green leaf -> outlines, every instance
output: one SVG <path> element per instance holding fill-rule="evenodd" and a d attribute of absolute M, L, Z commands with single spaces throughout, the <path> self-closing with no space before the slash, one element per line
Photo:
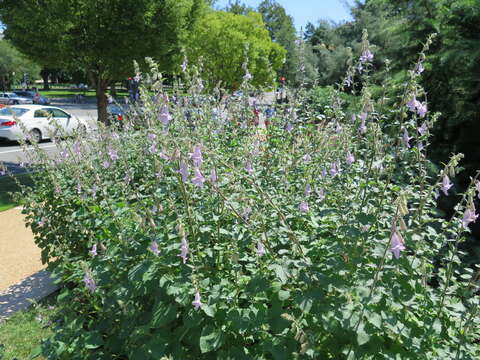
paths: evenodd
<path fill-rule="evenodd" d="M 214 317 L 215 313 L 215 309 L 211 306 L 205 304 L 201 306 L 201 308 L 205 313 L 207 315 L 210 317 Z"/>
<path fill-rule="evenodd" d="M 432 326 L 432 327 L 436 334 L 440 334 L 442 330 L 442 326 L 441 322 L 438 318 L 436 319 L 435 320 Z"/>
<path fill-rule="evenodd" d="M 370 340 L 370 336 L 366 333 L 364 328 L 362 325 L 358 327 L 357 334 L 357 341 L 359 346 L 363 345 L 369 341 Z"/>
<path fill-rule="evenodd" d="M 95 349 L 103 345 L 103 340 L 99 332 L 95 331 L 93 332 L 89 332 L 85 338 L 85 348 L 90 349 Z"/>
<path fill-rule="evenodd" d="M 280 290 L 278 294 L 279 300 L 283 301 L 288 299 L 290 296 L 290 292 L 288 291 Z"/>
<path fill-rule="evenodd" d="M 151 327 L 161 327 L 175 320 L 177 313 L 177 309 L 175 305 L 170 303 L 169 304 L 162 302 L 158 302 L 155 307 L 152 314 Z"/>
<path fill-rule="evenodd" d="M 223 339 L 222 332 L 217 329 L 211 325 L 206 325 L 202 330 L 200 341 L 200 348 L 202 353 L 206 353 L 217 349 L 221 346 Z"/>

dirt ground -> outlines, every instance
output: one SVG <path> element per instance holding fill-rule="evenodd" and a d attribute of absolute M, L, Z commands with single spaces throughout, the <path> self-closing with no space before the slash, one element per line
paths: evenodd
<path fill-rule="evenodd" d="M 0 292 L 22 280 L 45 267 L 41 264 L 40 257 L 40 250 L 34 243 L 32 234 L 29 228 L 25 228 L 24 217 L 19 209 L 13 209 L 0 212 Z"/>

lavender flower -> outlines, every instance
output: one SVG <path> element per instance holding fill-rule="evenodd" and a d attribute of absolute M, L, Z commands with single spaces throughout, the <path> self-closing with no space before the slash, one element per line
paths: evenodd
<path fill-rule="evenodd" d="M 310 162 L 312 159 L 310 155 L 309 154 L 305 154 L 303 157 L 303 161 L 306 163 Z"/>
<path fill-rule="evenodd" d="M 149 152 L 153 154 L 158 152 L 157 145 L 154 141 L 149 148 Z"/>
<path fill-rule="evenodd" d="M 159 121 L 161 121 L 164 126 L 168 126 L 169 122 L 172 120 L 172 116 L 170 114 L 167 106 L 165 105 L 163 106 L 162 106 L 161 110 L 158 116 Z"/>
<path fill-rule="evenodd" d="M 94 244 L 89 252 L 89 254 L 93 257 L 97 256 L 97 246 L 98 245 Z"/>
<path fill-rule="evenodd" d="M 256 252 L 259 257 L 261 257 L 265 255 L 266 253 L 266 251 L 264 246 L 261 241 L 257 242 L 257 247 Z"/>
<path fill-rule="evenodd" d="M 181 252 L 179 256 L 182 258 L 184 264 L 186 263 L 188 254 L 189 252 L 188 243 L 185 237 L 183 237 L 181 243 L 180 252 Z"/>
<path fill-rule="evenodd" d="M 323 201 L 325 198 L 325 193 L 323 189 L 321 189 L 317 191 L 317 194 L 320 201 Z"/>
<path fill-rule="evenodd" d="M 453 185 L 450 181 L 449 177 L 446 175 L 444 175 L 442 182 L 441 190 L 443 191 L 446 196 L 448 196 L 448 191 Z"/>
<path fill-rule="evenodd" d="M 339 134 L 342 132 L 342 128 L 340 124 L 337 124 L 335 130 L 336 133 Z"/>
<path fill-rule="evenodd" d="M 480 181 L 477 180 L 475 183 L 475 188 L 478 194 L 479 195 L 477 195 L 480 200 Z"/>
<path fill-rule="evenodd" d="M 305 188 L 304 193 L 305 196 L 309 196 L 312 190 L 311 191 L 311 186 L 310 184 L 306 184 Z"/>
<path fill-rule="evenodd" d="M 428 126 L 427 126 L 426 122 L 423 122 L 421 126 L 418 129 L 419 134 L 422 136 L 426 135 L 428 130 Z"/>
<path fill-rule="evenodd" d="M 192 183 L 197 186 L 202 188 L 205 181 L 205 180 L 204 176 L 203 176 L 198 168 L 195 168 L 194 171 L 195 176 L 194 177 L 192 180 Z"/>
<path fill-rule="evenodd" d="M 290 133 L 291 132 L 292 132 L 294 128 L 292 124 L 291 123 L 287 123 L 286 127 L 286 131 Z"/>
<path fill-rule="evenodd" d="M 82 188 L 80 183 L 77 183 L 77 187 L 76 187 L 78 195 L 79 194 L 82 192 Z"/>
<path fill-rule="evenodd" d="M 418 141 L 417 143 L 417 147 L 419 151 L 423 151 L 424 149 L 424 145 L 422 141 Z"/>
<path fill-rule="evenodd" d="M 187 63 L 186 58 L 181 65 L 182 72 L 186 72 L 187 68 Z"/>
<path fill-rule="evenodd" d="M 83 281 L 88 290 L 93 293 L 96 289 L 97 287 L 95 282 L 93 278 L 87 274 L 84 275 Z"/>
<path fill-rule="evenodd" d="M 244 78 L 245 81 L 250 81 L 253 77 L 249 72 L 248 70 L 247 70 L 243 78 Z"/>
<path fill-rule="evenodd" d="M 420 102 L 417 108 L 417 113 L 421 118 L 425 117 L 425 116 L 428 111 L 427 107 L 427 103 L 425 102 L 421 103 Z"/>
<path fill-rule="evenodd" d="M 202 145 L 199 144 L 195 146 L 194 149 L 193 153 L 190 154 L 190 156 L 193 162 L 195 167 L 200 167 L 202 164 L 203 163 L 203 159 L 201 149 L 202 149 Z"/>
<path fill-rule="evenodd" d="M 327 170 L 324 168 L 323 167 L 321 174 L 322 178 L 326 178 L 327 176 Z"/>
<path fill-rule="evenodd" d="M 407 148 L 411 148 L 410 147 L 409 141 L 413 138 L 409 136 L 407 129 L 405 128 L 403 133 L 402 140 L 404 144 Z"/>
<path fill-rule="evenodd" d="M 476 212 L 473 202 L 466 210 L 463 217 L 462 222 L 464 228 L 467 229 L 470 223 L 475 222 L 478 217 L 479 216 L 475 214 Z"/>
<path fill-rule="evenodd" d="M 391 236 L 391 245 L 390 250 L 397 260 L 400 256 L 400 252 L 404 250 L 405 250 L 404 241 L 402 237 L 397 230 L 398 229 L 394 229 Z"/>
<path fill-rule="evenodd" d="M 367 131 L 366 123 L 364 118 L 361 118 L 361 123 L 359 129 L 359 133 L 361 134 L 365 134 Z"/>
<path fill-rule="evenodd" d="M 189 173 L 188 166 L 186 162 L 182 160 L 180 163 L 180 167 L 178 172 L 181 174 L 183 182 L 187 182 Z"/>
<path fill-rule="evenodd" d="M 249 160 L 246 164 L 245 169 L 249 175 L 253 175 L 254 171 L 254 170 L 250 161 Z"/>
<path fill-rule="evenodd" d="M 195 295 L 194 300 L 192 303 L 193 306 L 194 304 L 195 310 L 197 310 L 202 306 L 201 299 L 199 292 L 197 291 Z"/>
<path fill-rule="evenodd" d="M 417 63 L 414 70 L 417 75 L 419 75 L 424 71 L 424 67 L 423 67 L 422 63 L 418 63 L 418 65 Z"/>
<path fill-rule="evenodd" d="M 153 133 L 149 133 L 147 136 L 148 140 L 152 142 L 154 142 L 156 140 L 157 136 L 157 135 Z"/>
<path fill-rule="evenodd" d="M 416 98 L 414 95 L 413 97 L 406 105 L 409 109 L 412 112 L 416 112 L 416 110 L 421 104 Z"/>
<path fill-rule="evenodd" d="M 65 149 L 60 152 L 60 156 L 64 159 L 67 159 L 69 156 L 69 154 L 67 150 Z"/>
<path fill-rule="evenodd" d="M 299 205 L 299 210 L 304 213 L 308 212 L 309 210 L 309 206 L 307 202 L 303 201 L 301 201 Z"/>
<path fill-rule="evenodd" d="M 110 166 L 111 165 L 109 161 L 107 160 L 105 160 L 102 164 L 102 166 L 106 169 L 108 169 Z"/>
<path fill-rule="evenodd" d="M 363 52 L 359 59 L 361 63 L 371 62 L 373 60 L 374 56 L 368 49 L 367 50 Z"/>
<path fill-rule="evenodd" d="M 81 151 L 81 147 L 80 142 L 76 141 L 73 145 L 73 149 L 75 154 L 80 155 Z"/>
<path fill-rule="evenodd" d="M 149 247 L 148 249 L 155 255 L 158 256 L 160 252 L 158 245 L 159 244 L 155 241 L 152 241 L 152 242 Z"/>
<path fill-rule="evenodd" d="M 215 168 L 213 168 L 210 174 L 210 175 L 209 179 L 211 183 L 216 183 L 218 179 Z"/>
<path fill-rule="evenodd" d="M 248 220 L 252 212 L 252 211 L 251 207 L 247 207 L 243 209 L 242 217 L 244 220 Z"/>
<path fill-rule="evenodd" d="M 111 148 L 109 148 L 108 153 L 109 156 L 112 161 L 115 161 L 119 159 L 117 151 Z"/>
<path fill-rule="evenodd" d="M 346 156 L 346 160 L 348 165 L 351 165 L 355 160 L 354 156 L 348 151 Z"/>

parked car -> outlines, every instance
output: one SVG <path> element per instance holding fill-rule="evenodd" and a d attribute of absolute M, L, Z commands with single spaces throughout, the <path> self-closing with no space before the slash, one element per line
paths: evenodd
<path fill-rule="evenodd" d="M 58 107 L 45 106 L 41 105 L 15 105 L 0 109 L 0 139 L 14 141 L 25 139 L 33 142 L 37 142 L 54 137 L 72 135 L 75 131 L 86 133 L 89 129 L 88 122 L 79 119 Z M 20 123 L 25 128 L 26 136 L 22 130 Z"/>
<path fill-rule="evenodd" d="M 48 105 L 50 104 L 50 100 L 47 98 L 41 95 L 38 92 L 34 91 L 14 91 L 15 94 L 21 97 L 32 99 L 33 103 L 33 104 Z"/>
<path fill-rule="evenodd" d="M 9 105 L 24 104 L 33 104 L 33 100 L 24 97 L 20 97 L 14 93 L 6 92 L 4 93 L 0 93 L 0 103 L 3 104 Z"/>

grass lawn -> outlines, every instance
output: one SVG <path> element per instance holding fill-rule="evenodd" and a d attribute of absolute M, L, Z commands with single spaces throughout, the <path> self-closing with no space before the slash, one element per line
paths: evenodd
<path fill-rule="evenodd" d="M 0 212 L 14 207 L 17 205 L 14 201 L 9 193 L 14 192 L 20 191 L 18 186 L 12 177 L 8 176 L 4 176 L 0 178 Z M 32 181 L 29 174 L 20 174 L 15 176 L 20 183 L 26 185 L 32 185 Z"/>
<path fill-rule="evenodd" d="M 0 323 L 0 360 L 25 360 L 30 359 L 30 354 L 41 344 L 41 340 L 52 334 L 52 321 L 54 318 L 56 310 L 54 306 L 56 297 L 55 293 L 40 302 L 32 305 L 29 309 L 17 313 L 7 320 Z"/>
<path fill-rule="evenodd" d="M 73 97 L 80 94 L 88 98 L 95 98 L 96 95 L 94 90 L 85 91 L 72 89 L 53 89 L 48 91 L 40 90 L 39 92 L 41 95 L 50 98 L 58 98 Z M 117 91 L 117 97 L 119 97 L 128 96 L 128 92 L 124 91 Z"/>

